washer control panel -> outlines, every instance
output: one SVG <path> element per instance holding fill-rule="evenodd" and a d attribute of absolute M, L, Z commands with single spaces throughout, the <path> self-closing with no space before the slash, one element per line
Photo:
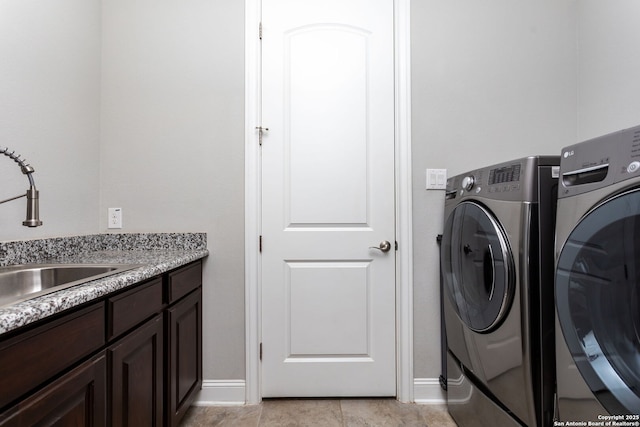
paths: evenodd
<path fill-rule="evenodd" d="M 490 170 L 488 182 L 488 190 L 490 193 L 497 192 L 503 192 L 516 191 L 520 190 L 520 178 L 522 166 L 520 162 L 493 169 Z"/>
<path fill-rule="evenodd" d="M 548 166 L 550 177 L 557 178 L 557 170 L 559 162 L 558 156 L 532 156 L 503 163 L 468 172 L 448 179 L 446 196 L 447 200 L 465 197 L 481 197 L 509 201 L 536 201 L 537 197 L 530 184 L 536 179 L 541 166 Z M 552 177 L 551 167 L 556 169 L 556 175 Z"/>
<path fill-rule="evenodd" d="M 640 126 L 626 129 L 566 147 L 562 150 L 560 170 L 561 182 L 559 197 L 566 197 L 594 190 L 633 178 L 640 178 Z"/>
<path fill-rule="evenodd" d="M 489 176 L 489 180 L 488 184 L 491 185 L 498 184 L 506 182 L 516 182 L 520 180 L 521 164 L 517 163 L 511 165 L 499 167 L 491 170 Z"/>

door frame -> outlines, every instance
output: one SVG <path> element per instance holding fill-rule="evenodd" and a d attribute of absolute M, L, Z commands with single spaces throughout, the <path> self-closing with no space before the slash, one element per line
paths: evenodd
<path fill-rule="evenodd" d="M 395 116 L 396 238 L 398 245 L 396 256 L 396 397 L 400 402 L 413 402 L 413 254 L 412 231 L 412 179 L 411 156 L 411 79 L 410 46 L 410 0 L 394 0 L 394 28 Z M 259 237 L 261 233 L 261 158 L 256 127 L 262 126 L 260 114 L 261 96 L 260 78 L 261 74 L 261 44 L 260 40 L 261 0 L 245 0 L 245 404 L 258 404 L 262 401 L 260 351 L 262 310 L 261 305 L 261 261 L 259 249 Z"/>

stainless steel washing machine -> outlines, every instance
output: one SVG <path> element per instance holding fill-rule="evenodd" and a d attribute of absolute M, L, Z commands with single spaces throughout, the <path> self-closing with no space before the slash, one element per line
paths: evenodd
<path fill-rule="evenodd" d="M 561 177 L 557 212 L 556 255 L 557 259 L 556 286 L 557 328 L 556 327 L 558 421 L 603 422 L 605 416 L 618 416 L 618 420 L 634 422 L 640 421 L 640 128 L 638 126 L 564 148 L 561 157 Z"/>
<path fill-rule="evenodd" d="M 447 396 L 448 410 L 459 426 L 551 426 L 553 417 L 554 361 L 554 304 L 553 297 L 554 257 L 554 226 L 559 158 L 555 156 L 540 156 L 520 159 L 468 172 L 448 180 L 445 204 L 445 225 L 441 243 L 441 271 L 443 295 L 443 313 L 447 343 Z"/>

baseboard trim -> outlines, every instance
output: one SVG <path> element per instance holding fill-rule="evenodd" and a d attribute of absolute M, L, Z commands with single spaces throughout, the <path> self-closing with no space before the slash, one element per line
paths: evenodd
<path fill-rule="evenodd" d="M 441 388 L 440 383 L 438 378 L 414 378 L 414 402 L 417 404 L 424 404 L 443 405 L 447 403 L 445 391 Z"/>
<path fill-rule="evenodd" d="M 245 405 L 245 380 L 204 380 L 201 391 L 193 403 L 194 406 L 241 405 Z"/>
<path fill-rule="evenodd" d="M 202 389 L 193 404 L 195 406 L 236 405 L 245 405 L 245 380 L 203 380 Z M 446 395 L 437 378 L 416 378 L 414 381 L 414 401 L 418 404 L 430 404 L 439 405 L 446 404 Z"/>

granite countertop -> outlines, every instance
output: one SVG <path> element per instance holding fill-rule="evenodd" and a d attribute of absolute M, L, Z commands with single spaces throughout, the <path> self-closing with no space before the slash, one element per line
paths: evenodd
<path fill-rule="evenodd" d="M 57 239 L 54 245 L 50 245 L 50 239 L 32 241 L 31 248 L 33 254 L 33 246 L 47 246 L 47 256 L 15 263 L 85 263 L 138 264 L 142 266 L 113 275 L 98 279 L 0 308 L 0 334 L 8 332 L 55 314 L 132 285 L 208 256 L 209 252 L 206 248 L 206 235 L 200 234 L 156 234 L 116 235 L 121 237 L 114 239 L 114 235 L 94 236 L 87 236 L 92 243 L 88 245 L 79 245 L 83 250 L 69 252 L 69 240 Z M 64 247 L 65 253 L 61 255 L 56 253 L 54 246 Z M 6 259 L 6 243 L 0 249 L 0 254 L 4 250 Z M 21 253 L 22 247 L 16 251 L 8 250 L 14 254 Z M 85 238 L 73 238 L 86 242 Z M 30 245 L 20 242 L 25 248 Z"/>

